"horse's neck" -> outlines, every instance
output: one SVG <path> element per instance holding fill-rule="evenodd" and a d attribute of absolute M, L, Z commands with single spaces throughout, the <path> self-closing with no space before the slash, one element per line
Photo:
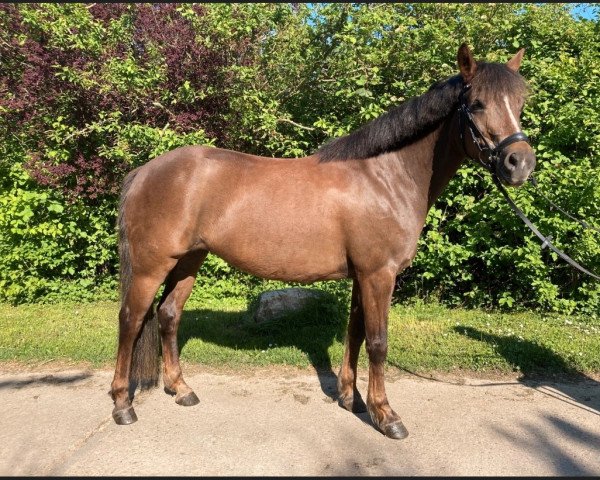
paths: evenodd
<path fill-rule="evenodd" d="M 462 162 L 465 156 L 459 140 L 457 115 L 454 115 L 440 126 L 437 131 L 435 144 L 428 160 L 431 164 L 432 175 L 429 186 L 428 203 L 427 210 L 432 206 L 456 173 Z"/>
<path fill-rule="evenodd" d="M 415 189 L 417 195 L 413 197 L 413 205 L 424 219 L 427 212 L 443 191 L 458 169 L 464 157 L 458 135 L 458 127 L 455 115 L 442 124 L 436 129 L 415 142 L 400 149 L 371 159 L 373 167 L 388 176 L 393 190 L 392 195 L 400 199 L 406 197 L 406 188 Z"/>

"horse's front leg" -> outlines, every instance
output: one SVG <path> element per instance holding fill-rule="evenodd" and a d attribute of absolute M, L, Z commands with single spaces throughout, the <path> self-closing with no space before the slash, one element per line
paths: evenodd
<path fill-rule="evenodd" d="M 353 283 L 350 316 L 345 342 L 345 351 L 342 365 L 338 377 L 338 381 L 339 405 L 355 413 L 366 412 L 366 406 L 359 393 L 356 386 L 357 374 L 357 364 L 361 346 L 365 338 L 365 330 L 363 309 L 360 297 L 360 287 L 356 279 Z"/>
<path fill-rule="evenodd" d="M 382 270 L 359 277 L 359 281 L 365 322 L 366 348 L 369 359 L 369 377 L 367 401 L 367 409 L 373 422 L 386 436 L 396 439 L 401 439 L 407 437 L 408 433 L 400 418 L 390 406 L 386 395 L 384 379 L 384 365 L 387 355 L 387 335 L 388 317 L 395 280 L 396 272 L 389 269 Z"/>

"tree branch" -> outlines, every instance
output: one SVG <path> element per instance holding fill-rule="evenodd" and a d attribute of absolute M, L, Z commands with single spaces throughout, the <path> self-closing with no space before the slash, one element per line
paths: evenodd
<path fill-rule="evenodd" d="M 279 118 L 275 121 L 280 122 L 282 122 L 289 123 L 299 128 L 304 129 L 309 131 L 313 131 L 316 129 L 312 127 L 308 127 L 295 122 L 289 119 L 283 118 Z"/>

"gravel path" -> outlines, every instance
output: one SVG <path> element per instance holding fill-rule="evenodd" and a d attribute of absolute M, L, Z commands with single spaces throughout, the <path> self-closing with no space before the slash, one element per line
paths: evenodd
<path fill-rule="evenodd" d="M 0 423 L 0 475 L 208 475 L 285 476 L 412 475 L 477 476 L 528 475 L 558 476 L 600 475 L 600 383 L 591 379 L 576 384 L 455 377 L 433 379 L 391 372 L 387 376 L 388 398 L 411 433 L 403 442 L 387 439 L 372 427 L 367 414 L 354 415 L 336 406 L 334 375 L 283 368 L 253 369 L 242 373 L 183 368 L 188 382 L 200 397 L 200 405 L 181 408 L 161 388 L 138 395 L 133 402 L 140 421 L 130 426 L 117 426 L 111 419 L 112 402 L 107 394 L 113 372 L 106 370 L 43 368 L 26 372 L 0 368 L 0 400 L 4 408 Z M 361 372 L 359 388 L 366 398 L 366 372 Z"/>

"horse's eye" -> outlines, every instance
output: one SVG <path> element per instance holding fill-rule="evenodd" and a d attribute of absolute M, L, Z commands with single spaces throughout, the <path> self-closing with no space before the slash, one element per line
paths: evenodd
<path fill-rule="evenodd" d="M 470 108 L 473 111 L 480 111 L 485 109 L 485 105 L 479 100 L 477 98 L 472 104 Z"/>

